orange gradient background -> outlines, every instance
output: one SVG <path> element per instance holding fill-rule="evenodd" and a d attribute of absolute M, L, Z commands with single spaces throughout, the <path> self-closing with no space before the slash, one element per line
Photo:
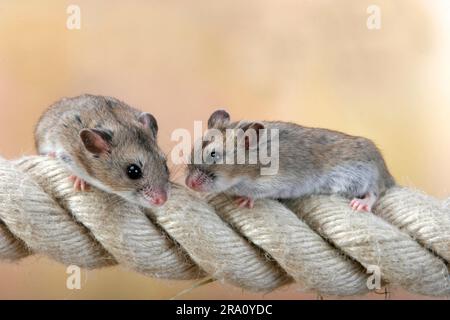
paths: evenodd
<path fill-rule="evenodd" d="M 47 106 L 62 97 L 90 93 L 114 96 L 155 115 L 159 122 L 161 147 L 168 153 L 175 144 L 170 139 L 170 133 L 177 128 L 193 129 L 193 120 L 205 120 L 216 107 L 226 107 L 234 119 L 286 120 L 309 126 L 325 127 L 372 138 L 383 151 L 388 164 L 399 183 L 419 188 L 436 197 L 450 196 L 450 131 L 449 127 L 450 115 L 450 3 L 445 0 L 389 0 L 295 1 L 291 0 L 215 1 L 90 1 L 84 0 L 64 1 L 36 0 L 26 1 L 0 0 L 0 156 L 11 159 L 35 153 L 32 132 L 37 119 Z M 155 280 L 118 267 L 83 272 L 82 290 L 66 290 L 66 267 L 40 256 L 33 256 L 16 263 L 0 262 L 0 298 L 55 299 L 106 298 L 166 299 L 191 286 L 193 282 Z M 266 295 L 249 293 L 220 283 L 214 283 L 194 290 L 182 297 L 191 299 L 204 298 L 316 299 L 316 294 L 304 293 L 294 285 Z M 381 30 L 368 30 L 366 9 L 372 3 L 380 6 L 382 17 Z M 67 7 L 72 3 L 81 7 L 81 30 L 66 29 Z M 392 288 L 391 298 L 425 298 Z M 357 298 L 384 299 L 383 295 L 372 294 Z"/>

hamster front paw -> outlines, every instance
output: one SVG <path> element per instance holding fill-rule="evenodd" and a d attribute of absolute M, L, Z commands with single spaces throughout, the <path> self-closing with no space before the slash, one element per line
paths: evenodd
<path fill-rule="evenodd" d="M 374 204 L 376 200 L 376 196 L 371 193 L 369 193 L 364 196 L 364 198 L 355 198 L 350 202 L 350 206 L 351 206 L 353 210 L 371 212 Z"/>
<path fill-rule="evenodd" d="M 80 191 L 85 192 L 83 191 L 88 191 L 90 187 L 84 180 L 74 175 L 73 175 L 68 178 L 74 183 L 74 190 L 76 191 Z"/>
<path fill-rule="evenodd" d="M 236 200 L 236 202 L 240 208 L 245 208 L 252 209 L 254 206 L 254 201 L 252 198 L 246 197 L 237 197 Z"/>

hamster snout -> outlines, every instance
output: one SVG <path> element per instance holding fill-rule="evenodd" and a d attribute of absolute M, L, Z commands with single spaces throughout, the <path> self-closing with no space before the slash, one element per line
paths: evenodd
<path fill-rule="evenodd" d="M 159 206 L 163 205 L 167 200 L 168 198 L 168 190 L 161 188 L 147 188 L 142 191 L 142 192 L 144 199 L 151 203 L 152 205 Z"/>
<path fill-rule="evenodd" d="M 212 189 L 216 176 L 211 172 L 207 172 L 202 170 L 196 169 L 191 169 L 187 175 L 186 179 L 185 180 L 185 184 L 190 188 L 195 191 L 201 192 L 212 191 L 209 189 Z"/>
<path fill-rule="evenodd" d="M 205 180 L 204 175 L 200 175 L 202 174 L 198 175 L 188 175 L 185 182 L 188 187 L 196 191 L 202 191 Z"/>

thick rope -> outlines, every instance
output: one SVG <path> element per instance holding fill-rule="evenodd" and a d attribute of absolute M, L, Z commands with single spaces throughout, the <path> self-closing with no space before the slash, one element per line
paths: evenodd
<path fill-rule="evenodd" d="M 224 195 L 202 199 L 185 188 L 174 185 L 168 202 L 162 208 L 145 210 L 112 195 L 94 189 L 85 193 L 74 192 L 66 170 L 57 160 L 41 157 L 26 157 L 14 162 L 0 159 L 0 259 L 13 261 L 32 254 L 41 254 L 67 265 L 72 264 L 87 268 L 96 268 L 118 264 L 153 277 L 173 279 L 194 279 L 209 276 L 248 290 L 267 292 L 293 282 L 297 282 L 302 290 L 314 291 L 323 295 L 356 295 L 368 292 L 366 267 L 375 266 L 380 269 L 383 284 L 402 287 L 411 292 L 425 295 L 450 296 L 450 279 L 448 266 L 450 261 L 450 200 L 442 202 L 414 190 L 398 187 L 390 189 L 375 208 L 375 214 L 351 211 L 347 200 L 334 196 L 317 196 L 281 203 L 271 200 L 257 200 L 254 209 L 240 209 Z"/>

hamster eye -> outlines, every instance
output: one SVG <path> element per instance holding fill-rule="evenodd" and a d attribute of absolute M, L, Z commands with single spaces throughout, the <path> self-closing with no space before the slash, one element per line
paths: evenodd
<path fill-rule="evenodd" d="M 216 151 L 212 151 L 210 154 L 211 157 L 214 158 L 216 157 Z"/>
<path fill-rule="evenodd" d="M 137 165 L 136 164 L 132 164 L 127 167 L 127 174 L 130 179 L 135 180 L 142 178 L 142 172 L 141 168 Z"/>

